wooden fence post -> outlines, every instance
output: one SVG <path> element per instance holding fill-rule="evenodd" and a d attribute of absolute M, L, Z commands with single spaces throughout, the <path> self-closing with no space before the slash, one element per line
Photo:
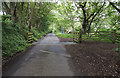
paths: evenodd
<path fill-rule="evenodd" d="M 76 34 L 75 42 L 79 41 L 78 40 L 78 39 L 77 35 L 78 36 L 76 31 L 75 36 Z"/>
<path fill-rule="evenodd" d="M 120 38 L 118 44 L 118 50 L 120 56 Z"/>
<path fill-rule="evenodd" d="M 116 30 L 113 30 L 112 37 L 112 43 L 115 43 L 116 37 Z"/>
<path fill-rule="evenodd" d="M 77 34 L 77 43 L 79 39 L 79 32 L 75 33 Z"/>
<path fill-rule="evenodd" d="M 80 29 L 78 41 L 80 44 L 82 41 L 82 30 Z"/>
<path fill-rule="evenodd" d="M 73 41 L 74 43 L 75 33 L 75 32 L 73 32 Z"/>

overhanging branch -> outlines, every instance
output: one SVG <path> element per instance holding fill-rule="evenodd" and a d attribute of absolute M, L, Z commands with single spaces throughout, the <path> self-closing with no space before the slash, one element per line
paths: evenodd
<path fill-rule="evenodd" d="M 120 9 L 115 6 L 114 3 L 110 2 L 109 2 L 111 6 L 112 4 L 112 8 L 113 6 L 120 14 Z"/>

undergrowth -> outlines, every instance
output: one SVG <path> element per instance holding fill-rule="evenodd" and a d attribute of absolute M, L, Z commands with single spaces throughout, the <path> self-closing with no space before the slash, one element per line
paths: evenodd
<path fill-rule="evenodd" d="M 17 24 L 14 26 L 13 22 L 9 20 L 3 20 L 2 23 L 2 55 L 5 56 L 12 56 L 18 52 L 20 52 L 26 49 L 26 47 L 31 45 L 31 43 L 28 43 L 27 40 L 27 34 L 25 33 L 29 32 L 29 30 L 28 26 L 21 26 L 18 24 Z M 43 35 L 44 35 L 48 32 L 40 32 L 40 30 L 36 28 L 32 27 L 31 30 L 31 31 L 33 34 L 33 41 L 37 41 L 38 39 L 43 37 Z"/>

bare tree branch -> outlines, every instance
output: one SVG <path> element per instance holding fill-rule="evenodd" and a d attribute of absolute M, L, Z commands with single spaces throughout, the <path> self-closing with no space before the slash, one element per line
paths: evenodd
<path fill-rule="evenodd" d="M 112 5 L 112 7 L 114 7 L 120 14 L 120 9 L 115 6 L 114 3 L 109 1 L 110 5 Z"/>
<path fill-rule="evenodd" d="M 90 27 L 92 23 L 94 20 L 94 19 L 100 11 L 104 6 L 105 2 L 95 14 L 92 18 L 92 19 L 88 27 L 88 32 L 90 29 Z"/>
<path fill-rule="evenodd" d="M 7 2 L 3 2 L 3 5 L 5 9 L 5 11 L 7 14 L 11 14 L 11 13 L 10 9 L 6 3 Z"/>

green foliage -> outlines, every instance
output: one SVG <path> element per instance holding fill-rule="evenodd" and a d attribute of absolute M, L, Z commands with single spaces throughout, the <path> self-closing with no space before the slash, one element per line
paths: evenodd
<path fill-rule="evenodd" d="M 48 31 L 48 28 L 52 20 L 54 19 L 50 19 L 53 17 L 51 13 L 52 12 L 50 12 L 53 7 L 54 2 L 53 4 L 48 2 L 43 3 L 31 2 L 27 3 L 29 2 L 4 2 L 3 4 L 3 8 L 2 12 L 3 12 L 6 14 L 2 16 L 2 40 L 3 38 L 2 44 L 3 56 L 12 56 L 18 52 L 25 50 L 26 47 L 31 45 L 33 44 L 28 43 L 27 36 L 29 35 L 25 34 L 30 32 L 33 33 L 33 37 L 32 35 L 33 41 L 37 41 L 38 39 L 43 37 Z"/>
<path fill-rule="evenodd" d="M 56 33 L 57 36 L 65 38 L 73 38 L 73 34 L 68 34 Z"/>
<path fill-rule="evenodd" d="M 6 20 L 8 21 L 3 21 L 2 24 L 3 28 L 2 26 L 2 32 L 3 30 L 2 35 L 3 35 L 2 38 L 2 46 L 3 56 L 12 56 L 18 52 L 25 50 L 27 46 L 29 46 L 32 44 L 27 43 L 27 34 L 25 33 L 29 32 L 29 28 L 27 27 L 26 26 L 23 30 L 23 27 L 18 25 L 17 24 L 15 28 L 12 22 L 13 21 L 8 20 L 10 21 Z M 31 31 L 34 35 L 33 36 L 33 40 L 36 41 L 40 38 L 43 37 L 44 34 L 45 36 L 46 32 L 41 32 L 36 28 L 33 27 L 31 30 Z"/>
<path fill-rule="evenodd" d="M 2 15 L 2 20 L 4 21 L 10 18 L 12 16 L 10 15 Z"/>
<path fill-rule="evenodd" d="M 2 36 L 3 34 L 3 55 L 11 56 L 15 54 L 16 52 L 24 50 L 27 46 L 32 45 L 27 43 L 27 37 L 26 33 L 30 32 L 29 31 L 33 33 L 33 40 L 36 41 L 48 32 L 52 32 L 57 33 L 56 35 L 60 37 L 67 38 L 73 38 L 73 35 L 71 34 L 62 34 L 57 32 L 60 32 L 63 27 L 65 31 L 71 31 L 73 30 L 78 31 L 85 26 L 86 26 L 86 30 L 89 30 L 89 32 L 108 31 L 108 32 L 113 30 L 114 28 L 118 34 L 120 31 L 120 26 L 119 28 L 120 22 L 119 23 L 120 19 L 119 20 L 120 14 L 111 6 L 103 2 L 74 2 L 76 1 L 72 2 L 67 1 L 69 2 L 60 2 L 56 3 L 44 2 L 37 3 L 39 2 L 30 2 L 30 5 L 28 5 L 28 2 L 22 2 L 14 3 L 10 2 L 3 3 L 3 11 L 8 15 L 3 15 L 2 18 L 2 26 L 3 31 Z M 91 37 L 94 39 L 86 39 L 89 41 L 95 40 L 96 41 L 110 42 L 112 40 L 108 39 L 102 39 L 100 34 L 96 35 Z M 85 35 L 83 35 L 83 39 L 87 38 L 87 36 Z M 83 6 L 84 4 L 84 8 L 80 7 L 79 5 Z M 83 11 L 85 10 L 85 16 L 83 12 Z M 30 26 L 32 27 L 28 27 L 28 25 Z M 117 37 L 118 39 L 120 38 L 118 37 Z M 103 33 L 106 34 L 108 33 Z M 86 19 L 85 17 L 86 15 Z M 94 17 L 95 15 L 95 19 Z M 85 25 L 84 23 L 85 21 Z"/>
<path fill-rule="evenodd" d="M 15 27 L 14 28 L 12 22 L 6 23 L 6 21 L 1 24 L 3 25 L 2 30 L 3 32 L 2 33 L 3 37 L 2 35 L 2 45 L 3 57 L 4 55 L 11 56 L 12 56 L 17 52 L 24 50 L 26 46 L 27 42 L 24 36 L 19 32 L 20 30 Z"/>

